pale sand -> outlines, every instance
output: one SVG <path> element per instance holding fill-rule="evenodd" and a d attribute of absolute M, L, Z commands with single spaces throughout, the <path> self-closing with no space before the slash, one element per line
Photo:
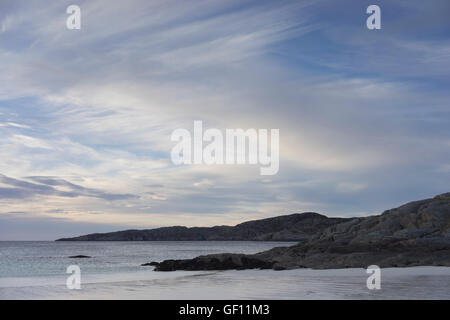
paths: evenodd
<path fill-rule="evenodd" d="M 197 272 L 154 272 L 151 267 L 132 273 L 89 275 L 82 276 L 82 290 L 70 290 L 65 287 L 66 276 L 23 278 L 0 278 L 0 299 L 206 299 L 328 299 L 450 299 L 450 267 L 441 267 L 388 268 L 381 270 L 381 290 L 369 290 L 366 286 L 366 280 L 369 275 L 362 269 L 317 270 L 303 269 L 284 271 L 262 270 Z"/>

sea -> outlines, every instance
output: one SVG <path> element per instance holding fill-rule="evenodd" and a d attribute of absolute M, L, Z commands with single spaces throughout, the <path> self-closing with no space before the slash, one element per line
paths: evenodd
<path fill-rule="evenodd" d="M 368 274 L 366 269 L 358 268 L 322 270 L 302 269 L 277 271 L 271 270 L 185 271 L 155 272 L 153 267 L 143 267 L 143 263 L 168 259 L 184 259 L 212 253 L 254 253 L 282 246 L 289 246 L 296 243 L 280 242 L 228 241 L 175 241 L 115 242 L 63 242 L 41 241 L 0 241 L 0 299 L 178 299 L 224 300 L 231 299 L 407 299 L 450 299 L 450 267 L 435 267 L 389 268 L 381 269 L 380 289 L 369 289 L 367 285 Z M 73 275 L 67 271 L 72 265 L 80 270 L 80 289 L 67 286 L 67 279 Z M 87 259 L 73 259 L 69 256 L 84 255 L 92 257 Z"/>

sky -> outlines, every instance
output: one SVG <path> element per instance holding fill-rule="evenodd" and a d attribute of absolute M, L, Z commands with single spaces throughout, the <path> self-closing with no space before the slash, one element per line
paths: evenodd
<path fill-rule="evenodd" d="M 331 216 L 348 217 L 376 214 L 410 201 L 427 198 L 450 191 L 450 2 L 446 0 L 422 1 L 309 0 L 287 1 L 234 0 L 152 1 L 146 0 L 88 1 L 0 0 L 0 240 L 47 240 L 89 233 L 176 225 L 197 226 L 232 225 L 245 221 L 298 212 L 313 211 Z M 280 130 L 280 168 L 276 175 L 262 177 L 256 165 L 173 165 L 170 156 L 172 147 L 171 134 L 177 127 L 192 130 L 194 120 L 202 120 L 205 128 L 275 128 Z M 381 30 L 368 30 L 366 7 L 376 3 L 381 9 Z M 66 7 L 75 4 L 81 8 L 81 30 L 68 30 Z"/>

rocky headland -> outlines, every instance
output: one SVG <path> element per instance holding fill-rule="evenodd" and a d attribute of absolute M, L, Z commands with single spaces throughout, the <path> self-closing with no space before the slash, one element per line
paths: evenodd
<path fill-rule="evenodd" d="M 366 267 L 373 264 L 382 267 L 407 267 L 424 265 L 429 266 L 450 266 L 450 193 L 445 193 L 432 198 L 408 203 L 397 208 L 387 210 L 380 215 L 340 220 L 318 231 L 310 222 L 318 220 L 329 221 L 314 214 L 307 214 L 308 218 L 302 221 L 301 230 L 314 231 L 301 233 L 308 238 L 303 238 L 298 244 L 290 247 L 279 247 L 263 252 L 251 255 L 227 253 L 200 256 L 193 259 L 177 260 L 166 260 L 159 263 L 153 262 L 156 271 L 250 269 L 256 268 L 281 270 L 299 268 L 329 269 L 334 268 L 351 268 Z"/>

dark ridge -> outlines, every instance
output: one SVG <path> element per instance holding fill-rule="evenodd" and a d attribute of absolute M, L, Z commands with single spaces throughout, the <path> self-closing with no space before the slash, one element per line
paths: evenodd
<path fill-rule="evenodd" d="M 190 228 L 182 226 L 165 227 L 161 228 L 142 230 L 127 230 L 115 232 L 90 234 L 72 238 L 62 238 L 55 241 L 233 241 L 303 241 L 330 226 L 349 220 L 344 218 L 329 218 L 323 215 L 311 212 L 305 212 L 246 222 L 233 226 L 195 227 Z"/>

